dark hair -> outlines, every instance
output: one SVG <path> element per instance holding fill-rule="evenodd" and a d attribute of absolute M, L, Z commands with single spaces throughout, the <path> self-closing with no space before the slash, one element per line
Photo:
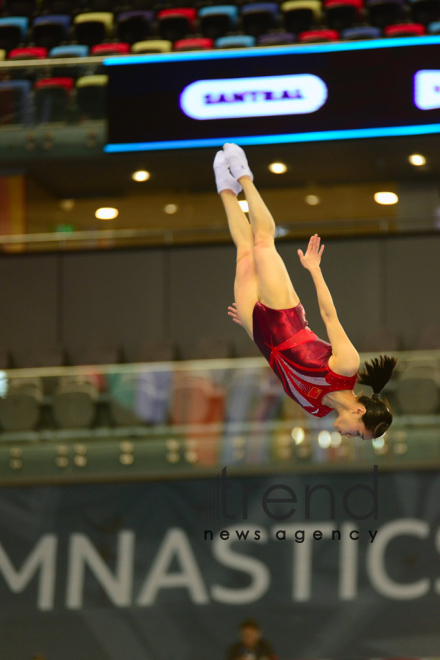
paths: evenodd
<path fill-rule="evenodd" d="M 240 629 L 250 627 L 255 629 L 260 630 L 260 626 L 257 621 L 253 618 L 248 618 L 244 620 L 243 620 L 241 624 L 240 625 Z"/>
<path fill-rule="evenodd" d="M 372 432 L 374 439 L 382 436 L 389 428 L 393 420 L 393 414 L 387 399 L 383 400 L 379 397 L 379 393 L 390 379 L 397 362 L 396 358 L 382 355 L 366 363 L 364 369 L 358 376 L 358 383 L 370 386 L 373 390 L 373 394 L 371 397 L 361 394 L 357 397 L 359 402 L 365 406 L 366 410 L 361 419 L 366 429 Z"/>

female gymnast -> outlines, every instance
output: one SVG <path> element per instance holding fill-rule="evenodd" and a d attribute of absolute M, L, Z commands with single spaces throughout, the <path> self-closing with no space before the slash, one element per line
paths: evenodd
<path fill-rule="evenodd" d="M 317 417 L 324 417 L 334 409 L 338 415 L 333 425 L 341 435 L 369 440 L 382 436 L 392 423 L 393 415 L 388 402 L 381 399 L 379 393 L 389 380 L 397 359 L 384 355 L 366 364 L 364 371 L 359 374 L 360 357 L 339 321 L 333 301 L 320 269 L 320 261 L 324 249 L 317 234 L 311 237 L 305 254 L 298 250 L 301 265 L 310 272 L 316 288 L 321 315 L 325 324 L 330 343 L 320 339 L 309 329 L 303 307 L 293 286 L 284 263 L 274 246 L 275 222 L 253 183 L 253 177 L 244 152 L 238 145 L 228 143 L 215 155 L 214 170 L 217 188 L 224 205 L 232 238 L 237 248 L 236 277 L 234 287 L 235 302 L 228 312 L 234 321 L 244 327 L 282 383 L 286 393 L 308 412 Z M 243 189 L 249 205 L 250 223 L 238 204 L 237 194 Z M 373 388 L 373 396 L 357 395 L 352 391 L 357 381 Z"/>

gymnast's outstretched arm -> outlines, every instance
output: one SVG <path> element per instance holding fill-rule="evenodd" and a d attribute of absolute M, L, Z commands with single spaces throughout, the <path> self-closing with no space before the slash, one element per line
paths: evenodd
<path fill-rule="evenodd" d="M 297 250 L 302 265 L 310 272 L 316 288 L 319 306 L 321 315 L 326 327 L 328 337 L 332 347 L 332 368 L 342 375 L 352 376 L 357 370 L 360 363 L 360 359 L 358 353 L 345 332 L 338 318 L 335 306 L 330 292 L 324 279 L 320 266 L 321 257 L 324 249 L 324 245 L 320 246 L 320 237 L 316 234 L 311 237 L 305 256 L 301 250 Z"/>

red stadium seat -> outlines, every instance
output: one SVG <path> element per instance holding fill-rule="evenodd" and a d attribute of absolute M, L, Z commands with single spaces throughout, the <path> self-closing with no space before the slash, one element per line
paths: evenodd
<path fill-rule="evenodd" d="M 339 40 L 339 34 L 336 30 L 323 29 L 318 30 L 314 30 L 300 33 L 298 39 L 300 43 L 311 43 L 330 42 Z"/>
<path fill-rule="evenodd" d="M 35 96 L 37 119 L 37 123 L 43 123 L 61 121 L 67 120 L 67 113 L 75 83 L 74 78 L 59 78 L 49 78 L 38 81 L 35 85 Z"/>
<path fill-rule="evenodd" d="M 169 9 L 158 11 L 157 18 L 159 26 L 159 31 L 162 39 L 174 42 L 184 38 L 189 33 L 194 32 L 196 24 L 197 12 L 195 8 L 178 8 L 174 9 Z"/>
<path fill-rule="evenodd" d="M 416 36 L 420 36 L 426 34 L 426 29 L 424 25 L 418 24 L 399 24 L 397 25 L 393 25 L 387 26 L 384 30 L 384 36 L 393 38 L 393 37 Z"/>
<path fill-rule="evenodd" d="M 37 59 L 43 59 L 47 58 L 48 54 L 48 50 L 46 48 L 38 47 L 26 47 L 24 48 L 18 48 L 11 50 L 9 54 L 8 59 L 18 60 Z"/>
<path fill-rule="evenodd" d="M 130 53 L 130 44 L 126 43 L 108 43 L 95 45 L 90 52 L 91 55 L 124 55 Z"/>
<path fill-rule="evenodd" d="M 174 45 L 174 51 L 187 51 L 206 50 L 210 50 L 214 48 L 214 40 L 207 38 L 189 38 L 176 41 Z"/>
<path fill-rule="evenodd" d="M 337 30 L 338 32 L 351 27 L 359 23 L 362 17 L 362 11 L 363 3 L 359 0 L 326 0 L 324 3 L 324 7 L 326 15 L 326 24 L 329 29 Z"/>

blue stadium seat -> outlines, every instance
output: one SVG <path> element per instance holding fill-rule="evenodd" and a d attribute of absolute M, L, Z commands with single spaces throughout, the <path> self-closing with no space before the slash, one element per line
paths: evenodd
<path fill-rule="evenodd" d="M 236 29 L 238 17 L 238 7 L 231 5 L 219 5 L 215 6 L 202 7 L 198 12 L 198 16 L 201 33 L 206 37 L 214 40 L 224 36 L 230 31 Z"/>
<path fill-rule="evenodd" d="M 51 49 L 49 53 L 49 57 L 54 58 L 86 57 L 89 53 L 89 49 L 88 46 L 82 45 L 66 45 L 64 46 L 59 46 Z"/>
<path fill-rule="evenodd" d="M 33 113 L 32 106 L 30 102 L 30 96 L 32 88 L 32 83 L 28 80 L 14 80 L 12 81 L 4 81 L 0 82 L 0 125 L 9 124 L 20 124 L 29 125 L 33 120 Z"/>
<path fill-rule="evenodd" d="M 255 46 L 256 42 L 255 37 L 248 35 L 232 35 L 219 38 L 215 42 L 215 48 L 222 49 L 248 48 Z"/>
<path fill-rule="evenodd" d="M 5 17 L 0 19 L 0 48 L 8 51 L 18 47 L 22 43 L 26 41 L 29 20 L 25 17 Z"/>
<path fill-rule="evenodd" d="M 46 15 L 35 18 L 33 25 L 33 40 L 37 46 L 41 46 L 50 49 L 57 46 L 68 37 L 68 33 L 71 22 L 71 17 L 64 15 Z"/>
<path fill-rule="evenodd" d="M 242 28 L 245 33 L 254 37 L 258 37 L 266 33 L 271 29 L 277 27 L 279 7 L 277 3 L 269 2 L 257 2 L 259 3 L 254 3 L 243 5 L 241 9 Z"/>
<path fill-rule="evenodd" d="M 368 26 L 360 26 L 358 27 L 354 27 L 343 30 L 340 35 L 342 40 L 364 40 L 380 38 L 382 33 L 380 29 L 376 27 Z"/>
<path fill-rule="evenodd" d="M 125 11 L 118 14 L 116 20 L 118 36 L 121 42 L 132 44 L 143 41 L 152 34 L 152 26 L 154 19 L 154 11 L 141 11 Z"/>
<path fill-rule="evenodd" d="M 428 30 L 427 30 L 429 34 L 440 34 L 440 21 L 435 21 L 437 22 L 430 23 L 428 26 Z"/>

